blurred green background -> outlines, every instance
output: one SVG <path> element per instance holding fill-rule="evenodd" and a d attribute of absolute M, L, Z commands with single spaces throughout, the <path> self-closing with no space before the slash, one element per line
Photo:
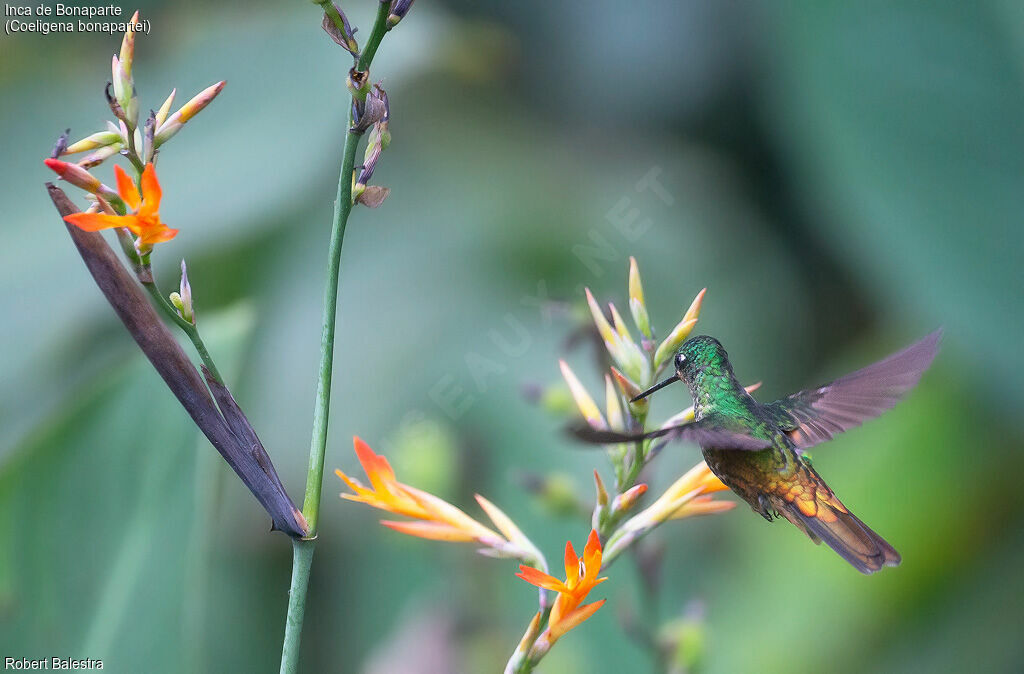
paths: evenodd
<path fill-rule="evenodd" d="M 580 325 L 582 285 L 624 308 L 628 255 L 638 257 L 655 327 L 665 334 L 701 287 L 709 288 L 698 330 L 723 340 L 743 381 L 763 380 L 762 400 L 831 379 L 944 325 L 944 351 L 911 398 L 881 419 L 817 449 L 814 463 L 852 510 L 901 550 L 904 563 L 868 579 L 785 524 L 770 526 L 743 506 L 722 516 L 666 524 L 648 543 L 664 559 L 655 599 L 644 600 L 631 560 L 621 560 L 595 595 L 610 603 L 554 649 L 542 668 L 553 673 L 647 671 L 650 654 L 622 633 L 619 616 L 629 611 L 656 626 L 679 618 L 695 600 L 703 606 L 701 672 L 1021 671 L 1024 666 L 1024 505 L 1019 411 L 1024 403 L 1022 274 L 1024 194 L 1024 8 L 1016 2 L 543 2 L 420 1 L 382 47 L 372 71 L 391 95 L 393 141 L 373 179 L 394 189 L 380 210 L 357 209 L 347 233 L 342 271 L 337 364 L 324 502 L 301 660 L 305 672 L 483 672 L 500 670 L 534 610 L 536 592 L 514 577 L 515 564 L 478 557 L 470 547 L 409 539 L 377 526 L 378 513 L 338 500 L 334 466 L 357 472 L 350 436 L 357 434 L 391 458 L 401 478 L 480 514 L 470 496 L 480 491 L 511 514 L 553 560 L 568 538 L 581 546 L 589 527 L 584 519 L 557 515 L 522 486 L 532 476 L 559 475 L 589 501 L 594 465 L 610 476 L 601 455 L 578 451 L 560 432 L 566 418 L 530 402 L 528 392 L 559 385 L 556 359 L 564 356 L 596 394 L 599 381 L 590 346 L 565 344 Z M 95 288 L 45 196 L 43 159 L 64 127 L 77 139 L 100 128 L 108 113 L 101 92 L 119 36 L 0 36 L 0 193 L 2 197 L 0 418 L 0 656 L 102 658 L 111 671 L 277 671 L 291 550 L 153 373 Z M 170 292 L 179 260 L 186 257 L 202 328 L 294 498 L 301 500 L 317 367 L 326 246 L 345 117 L 347 56 L 321 32 L 319 10 L 309 3 L 142 3 L 153 33 L 138 38 L 135 74 L 143 110 L 156 107 L 175 85 L 181 100 L 220 78 L 229 85 L 161 154 L 162 216 L 182 234 L 157 250 L 158 277 Z M 656 493 L 699 458 L 695 449 L 664 453 L 647 477 Z M 342 5 L 366 37 L 376 2 L 346 0 Z M 679 388 L 655 402 L 656 419 L 690 404 Z M 637 186 L 655 175 L 664 192 Z M 112 182 L 110 161 L 96 172 Z"/>

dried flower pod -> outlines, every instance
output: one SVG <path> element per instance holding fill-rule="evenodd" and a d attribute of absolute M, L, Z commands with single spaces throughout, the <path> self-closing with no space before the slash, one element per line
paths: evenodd
<path fill-rule="evenodd" d="M 339 27 L 329 11 L 325 9 L 322 25 L 323 30 L 329 35 L 334 42 L 345 49 L 354 56 L 357 56 L 359 52 L 359 47 L 357 42 L 354 37 L 355 29 L 353 29 L 347 17 L 337 4 L 333 4 L 333 8 L 337 13 L 337 17 L 343 24 Z"/>
<path fill-rule="evenodd" d="M 293 537 L 300 538 L 308 535 L 308 525 L 285 491 L 268 456 L 245 417 L 224 385 L 208 375 L 205 383 L 174 337 L 161 320 L 139 286 L 128 273 L 99 233 L 85 231 L 67 224 L 67 230 L 94 279 L 131 335 L 199 428 L 242 480 L 272 518 L 274 527 Z M 47 189 L 57 210 L 65 218 L 78 210 L 61 190 L 48 182 Z M 215 404 L 210 391 L 218 398 Z"/>

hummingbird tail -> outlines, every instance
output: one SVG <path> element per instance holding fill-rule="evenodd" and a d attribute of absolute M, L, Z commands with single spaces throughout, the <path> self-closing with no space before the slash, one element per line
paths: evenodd
<path fill-rule="evenodd" d="M 901 556 L 890 544 L 842 506 L 837 507 L 819 500 L 817 513 L 812 516 L 805 515 L 795 506 L 787 504 L 787 518 L 802 528 L 816 542 L 824 542 L 859 571 L 864 574 L 871 574 L 886 566 L 898 566 L 901 561 Z"/>

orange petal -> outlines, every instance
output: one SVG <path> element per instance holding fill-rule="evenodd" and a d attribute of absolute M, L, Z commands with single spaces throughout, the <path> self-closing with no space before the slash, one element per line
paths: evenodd
<path fill-rule="evenodd" d="M 134 182 L 120 166 L 115 165 L 114 169 L 118 192 L 123 201 L 134 211 L 138 210 L 141 204 L 142 200 Z"/>
<path fill-rule="evenodd" d="M 569 590 L 563 582 L 556 578 L 538 569 L 524 565 L 520 565 L 520 571 L 515 575 L 529 583 L 540 587 L 558 592 L 568 592 Z"/>
<path fill-rule="evenodd" d="M 592 529 L 589 535 L 584 551 L 584 563 L 588 570 L 593 566 L 596 568 L 600 566 L 602 547 L 597 531 Z"/>
<path fill-rule="evenodd" d="M 358 437 L 353 437 L 354 450 L 363 468 L 374 487 L 379 488 L 383 485 L 382 480 L 395 480 L 395 475 L 390 465 L 384 457 L 376 454 L 367 444 Z"/>
<path fill-rule="evenodd" d="M 356 494 L 339 494 L 343 498 L 364 502 L 365 502 L 376 507 L 380 500 L 373 491 L 367 489 L 354 482 L 350 484 Z"/>
<path fill-rule="evenodd" d="M 712 500 L 709 496 L 707 500 L 701 499 L 696 499 L 684 505 L 671 515 L 670 519 L 680 519 L 688 517 L 722 513 L 732 509 L 738 504 L 732 501 Z"/>
<path fill-rule="evenodd" d="M 566 615 L 574 611 L 582 599 L 571 592 L 567 593 L 559 593 L 553 605 L 549 618 L 549 625 L 555 625 Z"/>
<path fill-rule="evenodd" d="M 143 244 L 153 244 L 165 242 L 174 238 L 180 230 L 162 226 L 155 228 L 148 228 L 144 230 L 140 238 Z"/>
<path fill-rule="evenodd" d="M 132 215 L 122 217 L 122 221 L 123 226 L 127 227 L 130 231 L 140 237 L 146 229 L 141 219 L 133 215 Z"/>
<path fill-rule="evenodd" d="M 340 498 L 354 502 L 363 503 L 371 506 L 372 507 L 381 507 L 379 504 L 379 500 L 374 497 L 372 493 L 366 494 L 353 494 L 341 493 Z"/>
<path fill-rule="evenodd" d="M 596 531 L 592 531 L 584 552 L 584 575 L 581 581 L 581 585 L 587 588 L 587 591 L 595 585 L 597 575 L 601 569 L 602 549 Z"/>
<path fill-rule="evenodd" d="M 360 490 L 366 490 L 358 481 L 350 477 L 338 468 L 335 472 L 337 476 L 345 482 L 348 487 L 359 494 Z"/>
<path fill-rule="evenodd" d="M 504 541 L 500 535 L 476 521 L 459 508 L 436 496 L 405 484 L 395 483 L 401 489 L 403 493 L 428 514 L 429 519 L 444 522 L 465 532 L 480 542 L 489 545 Z"/>
<path fill-rule="evenodd" d="M 729 488 L 713 473 L 703 479 L 700 484 L 703 488 L 703 493 L 707 494 L 726 490 Z"/>
<path fill-rule="evenodd" d="M 65 221 L 76 226 L 85 231 L 96 231 L 109 228 L 114 228 L 126 226 L 129 218 L 121 216 L 114 216 L 106 214 L 92 213 L 78 213 L 64 217 Z"/>
<path fill-rule="evenodd" d="M 158 210 L 162 197 L 162 191 L 157 178 L 154 165 L 148 162 L 143 172 L 141 178 L 141 184 L 143 199 L 148 207 L 154 212 Z"/>
<path fill-rule="evenodd" d="M 398 532 L 417 537 L 435 540 L 455 542 L 473 541 L 474 537 L 465 533 L 461 530 L 446 524 L 427 521 L 401 522 L 382 520 L 381 524 Z"/>
<path fill-rule="evenodd" d="M 580 558 L 576 556 L 576 551 L 572 546 L 572 541 L 565 541 L 565 581 L 566 585 L 572 585 L 580 580 Z"/>
<path fill-rule="evenodd" d="M 605 600 L 602 600 L 581 606 L 568 613 L 560 618 L 557 623 L 553 622 L 549 628 L 553 642 L 572 629 L 579 625 L 590 617 L 604 604 Z"/>

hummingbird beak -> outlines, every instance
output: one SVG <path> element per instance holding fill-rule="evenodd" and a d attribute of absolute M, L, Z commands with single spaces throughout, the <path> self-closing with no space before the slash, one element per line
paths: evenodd
<path fill-rule="evenodd" d="M 645 398 L 651 394 L 675 382 L 680 380 L 677 374 L 673 374 L 673 375 L 661 382 L 649 388 L 630 400 L 631 403 L 635 403 Z"/>

